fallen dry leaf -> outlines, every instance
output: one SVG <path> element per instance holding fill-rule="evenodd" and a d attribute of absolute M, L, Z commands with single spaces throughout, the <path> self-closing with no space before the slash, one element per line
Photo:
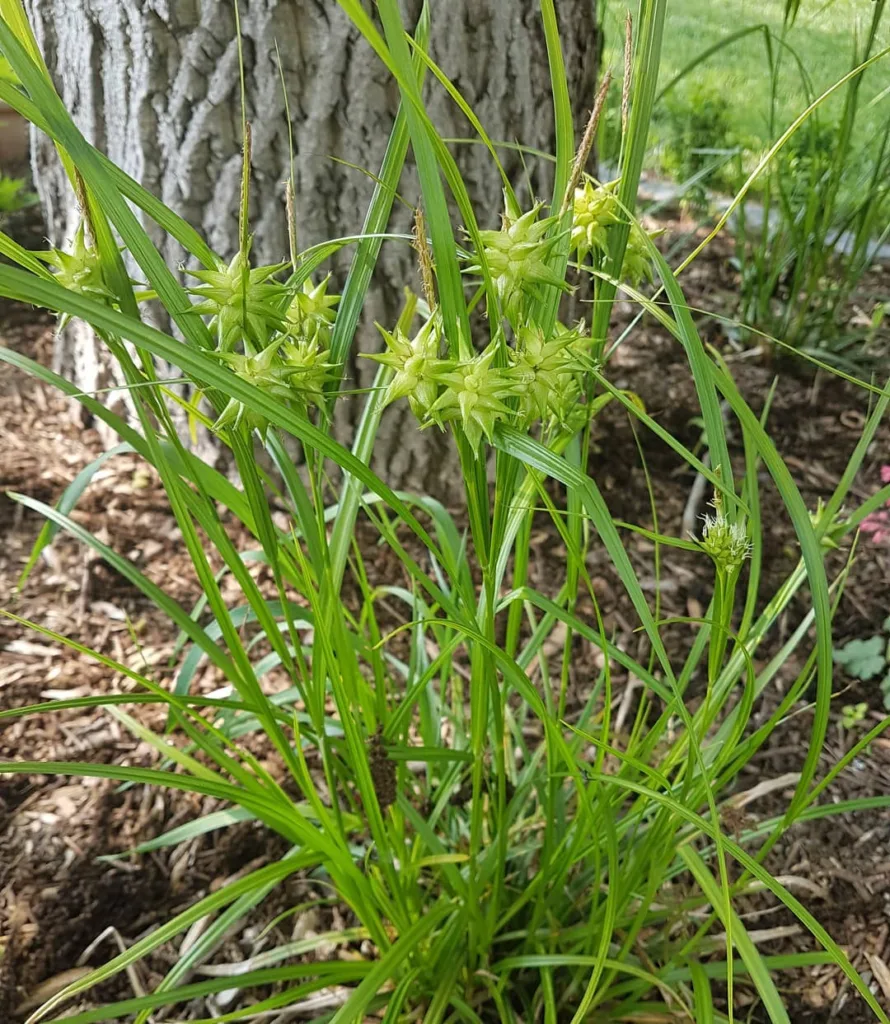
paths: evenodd
<path fill-rule="evenodd" d="M 79 980 L 92 972 L 93 968 L 84 966 L 72 968 L 62 972 L 42 982 L 16 1009 L 16 1014 L 22 1014 L 38 1007 L 69 985 Z"/>

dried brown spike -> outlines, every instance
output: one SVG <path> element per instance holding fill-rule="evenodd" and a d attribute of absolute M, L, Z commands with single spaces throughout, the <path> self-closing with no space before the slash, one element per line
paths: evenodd
<path fill-rule="evenodd" d="M 622 123 L 622 138 L 626 137 L 629 114 L 630 96 L 632 73 L 633 39 L 633 25 L 631 12 L 626 12 L 625 29 L 624 74 L 622 89 L 621 119 Z"/>
<path fill-rule="evenodd" d="M 371 775 L 376 796 L 381 808 L 386 808 L 395 802 L 397 795 L 397 764 L 388 755 L 382 733 L 382 726 L 375 735 L 370 738 L 368 742 L 370 754 L 369 758 Z"/>
<path fill-rule="evenodd" d="M 74 189 L 78 205 L 81 211 L 84 222 L 86 233 L 86 240 L 88 245 L 94 247 L 96 244 L 96 237 L 92 221 L 89 203 L 89 198 L 86 184 L 79 170 L 75 168 L 74 175 Z"/>
<path fill-rule="evenodd" d="M 424 295 L 431 312 L 435 307 L 436 303 L 434 273 L 433 261 L 428 242 L 425 225 L 425 219 L 422 211 L 419 207 L 415 209 L 415 220 L 413 242 L 413 246 L 417 252 Z"/>
<path fill-rule="evenodd" d="M 598 124 L 601 117 L 612 78 L 611 70 L 607 69 L 599 89 L 583 136 L 575 157 L 565 194 L 560 215 L 566 213 L 571 207 L 575 189 L 578 185 L 593 144 Z"/>
<path fill-rule="evenodd" d="M 288 234 L 292 268 L 296 269 L 298 261 L 296 220 L 295 198 L 294 193 L 293 181 L 289 178 L 286 183 L 285 189 L 286 203 L 286 213 L 288 225 Z"/>
<path fill-rule="evenodd" d="M 239 217 L 239 235 L 242 251 L 246 253 L 247 249 L 249 227 L 248 229 L 251 158 L 252 154 L 252 131 L 250 123 L 245 119 L 243 123 L 242 164 L 242 175 Z"/>

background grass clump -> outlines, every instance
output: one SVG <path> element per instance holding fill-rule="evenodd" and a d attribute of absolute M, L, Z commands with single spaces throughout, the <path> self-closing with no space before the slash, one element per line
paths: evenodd
<path fill-rule="evenodd" d="M 890 39 L 885 0 L 820 5 L 731 3 L 717 7 L 695 1 L 672 4 L 666 24 L 685 45 L 665 48 L 645 165 L 651 174 L 673 178 L 675 194 L 686 211 L 705 221 L 716 206 L 735 237 L 740 301 L 728 311 L 752 332 L 740 332 L 745 342 L 781 359 L 789 352 L 813 357 L 849 372 L 866 373 L 885 352 L 873 345 L 876 324 L 881 322 L 887 298 L 868 281 L 873 261 L 886 257 L 890 226 L 890 94 L 881 57 Z M 619 115 L 614 103 L 601 129 L 601 150 L 607 166 L 617 151 Z M 618 68 L 619 6 L 606 4 L 603 11 L 612 50 L 606 56 Z M 872 320 L 852 314 L 865 305 Z M 736 194 L 746 200 L 740 204 L 724 198 Z"/>
<path fill-rule="evenodd" d="M 674 43 L 664 48 L 659 81 L 666 83 L 683 70 L 695 54 L 701 54 L 744 29 L 763 24 L 775 39 L 784 39 L 799 58 L 817 96 L 847 73 L 856 31 L 864 36 L 876 5 L 870 0 L 836 0 L 826 3 L 801 3 L 792 24 L 786 22 L 786 0 L 672 0 L 666 13 L 665 36 Z M 708 94 L 724 96 L 730 106 L 733 130 L 757 147 L 766 149 L 774 139 L 770 126 L 772 90 L 767 56 L 762 33 L 752 32 L 722 48 L 697 69 L 694 79 Z M 776 120 L 783 126 L 789 124 L 811 100 L 795 60 L 787 59 L 776 92 Z M 880 72 L 865 80 L 862 87 L 864 111 L 857 133 L 857 143 L 873 139 L 883 133 L 887 113 L 879 100 L 887 86 L 886 75 Z M 604 62 L 620 74 L 625 6 L 612 0 L 602 3 L 605 45 Z M 840 121 L 843 99 L 836 96 L 827 102 L 822 116 L 830 123 Z M 890 44 L 890 24 L 881 26 L 876 43 L 878 50 Z M 660 135 L 660 118 L 656 112 L 652 132 Z"/>

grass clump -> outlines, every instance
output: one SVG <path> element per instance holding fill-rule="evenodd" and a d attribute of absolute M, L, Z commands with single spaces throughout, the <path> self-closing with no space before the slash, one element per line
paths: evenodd
<path fill-rule="evenodd" d="M 226 1020 L 298 1005 L 321 987 L 339 986 L 344 1000 L 329 1019 L 340 1024 L 380 1013 L 385 1021 L 593 1021 L 679 1013 L 701 1022 L 734 1020 L 733 987 L 751 986 L 774 1023 L 790 1020 L 773 973 L 802 964 L 834 962 L 883 1024 L 889 1019 L 844 953 L 804 906 L 763 866 L 770 849 L 801 816 L 833 813 L 817 800 L 834 773 L 817 781 L 832 686 L 831 614 L 843 578 L 827 580 L 824 555 L 888 497 L 888 486 L 858 509 L 840 511 L 888 399 L 882 393 L 843 482 L 812 517 L 760 420 L 744 402 L 723 362 L 703 347 L 676 277 L 632 212 L 654 103 L 666 4 L 645 3 L 635 34 L 618 177 L 606 184 L 584 175 L 593 122 L 576 150 L 554 3 L 541 0 L 539 15 L 549 54 L 557 141 L 554 195 L 523 210 L 489 147 L 506 191 L 502 224 L 483 223 L 421 99 L 431 25 L 428 7 L 407 36 L 396 0 L 380 0 L 374 21 L 357 0 L 340 2 L 399 85 L 402 102 L 362 232 L 262 268 L 251 264 L 245 178 L 241 249 L 231 260 L 214 253 L 190 226 L 110 164 L 82 138 L 52 87 L 15 0 L 3 0 L 0 44 L 26 90 L 0 89 L 62 147 L 85 201 L 82 252 L 37 259 L 5 238 L 2 246 L 21 266 L 0 268 L 0 293 L 86 320 L 108 347 L 131 388 L 137 419 L 129 424 L 55 374 L 4 348 L 0 356 L 79 399 L 159 473 L 204 594 L 200 609 L 187 609 L 68 515 L 75 492 L 54 508 L 19 494 L 15 499 L 48 517 L 41 545 L 61 528 L 92 548 L 168 616 L 181 639 L 171 688 L 55 634 L 47 634 L 124 674 L 139 692 L 53 702 L 50 708 L 103 707 L 158 753 L 155 768 L 20 760 L 0 765 L 0 774 L 40 772 L 105 777 L 211 795 L 263 822 L 289 842 L 288 855 L 216 891 L 47 1001 L 31 1022 L 59 1013 L 67 1000 L 132 965 L 203 918 L 209 925 L 153 992 L 58 1019 L 75 1024 L 148 1015 L 224 989 L 276 987 Z M 715 510 L 698 541 L 615 522 L 587 465 L 591 421 L 614 401 L 703 475 L 713 489 Z M 333 410 L 410 144 L 416 163 L 424 207 L 415 238 L 386 237 L 418 250 L 424 295 L 409 294 L 397 323 L 382 325 L 378 369 L 351 450 L 332 437 Z M 187 981 L 225 935 L 296 871 L 323 876 L 352 922 L 337 942 L 367 941 L 374 952 L 334 961 L 301 962 L 288 945 L 271 949 L 240 975 Z M 701 407 L 709 458 L 699 460 L 610 379 L 610 312 L 619 293 L 641 304 L 685 349 Z M 408 401 L 420 428 L 448 430 L 460 458 L 464 505 L 456 516 L 426 495 L 397 493 L 368 467 L 385 406 Z M 810 747 L 786 812 L 759 830 L 728 837 L 722 820 L 739 773 L 811 686 L 816 694 Z M 651 603 L 623 543 L 626 529 L 695 553 L 714 596 L 679 663 L 668 654 L 658 603 Z M 153 360 L 173 365 L 203 398 L 206 424 L 231 451 L 237 486 L 186 448 L 175 428 L 171 395 Z M 760 471 L 771 475 L 797 532 L 802 558 L 776 594 L 761 593 Z M 764 888 L 811 932 L 821 952 L 763 956 L 738 913 L 739 900 Z M 604 549 L 635 610 L 647 650 L 631 656 L 605 629 L 585 557 L 594 545 Z M 529 538 L 536 509 L 549 517 L 566 550 L 563 576 L 547 594 L 529 581 Z M 185 289 L 148 238 L 129 205 L 134 204 L 191 253 L 198 283 Z M 374 586 L 353 533 L 361 515 L 399 565 L 399 577 Z M 569 668 L 577 642 L 599 650 L 600 666 L 581 709 L 568 711 Z M 145 324 L 121 246 L 169 314 L 179 336 Z M 777 659 L 756 667 L 786 607 L 804 591 L 810 610 Z M 617 675 L 633 675 L 644 687 L 628 732 L 615 728 L 613 698 Z M 803 666 L 766 720 L 754 719 L 764 690 L 793 653 Z M 580 280 L 590 281 L 596 305 L 590 323 L 566 323 L 561 300 Z M 262 590 L 231 539 L 230 517 L 249 533 L 273 583 Z M 314 275 L 338 247 L 355 251 L 342 291 Z M 272 485 L 257 469 L 254 446 L 261 445 L 279 472 L 287 522 L 272 514 Z M 168 708 L 170 730 L 154 734 L 120 707 L 153 702 Z M 232 689 L 225 699 L 192 692 L 196 668 L 208 661 Z M 744 441 L 745 465 L 734 474 L 724 407 Z M 261 763 L 251 754 L 250 735 L 262 731 L 275 754 Z M 688 895 L 680 907 L 665 899 L 668 885 L 682 879 Z M 285 674 L 289 688 L 270 696 L 265 682 L 272 671 Z M 237 582 L 238 605 L 223 599 L 223 575 Z M 648 278 L 659 283 L 665 304 L 638 290 Z M 466 236 L 450 221 L 445 184 Z M 385 617 L 392 601 L 405 613 L 399 625 Z M 578 613 L 579 594 L 592 601 L 593 615 Z"/>
<path fill-rule="evenodd" d="M 890 52 L 885 0 L 863 5 L 836 3 L 819 8 L 775 2 L 748 9 L 741 3 L 728 24 L 725 5 L 709 18 L 702 14 L 707 5 L 694 0 L 672 6 L 668 23 L 685 38 L 700 41 L 700 52 L 678 67 L 679 45 L 666 58 L 650 135 L 651 166 L 677 181 L 684 206 L 705 217 L 722 195 L 744 194 L 745 202 L 731 203 L 740 279 L 737 319 L 752 330 L 745 337 L 777 356 L 802 353 L 856 374 L 874 365 L 874 328 L 861 318 L 855 331 L 850 325 L 853 302 L 881 320 L 884 305 L 867 278 L 875 259 L 883 259 L 890 232 L 890 121 L 884 60 Z M 602 155 L 608 165 L 616 145 L 614 104 L 611 119 L 603 122 Z M 617 6 L 607 5 L 606 25 L 618 34 Z M 701 32 L 688 28 L 694 11 L 702 15 Z"/>
<path fill-rule="evenodd" d="M 777 124 L 788 125 L 810 101 L 841 78 L 849 69 L 850 46 L 856 31 L 863 39 L 875 7 L 869 0 L 834 0 L 830 3 L 805 2 L 794 4 L 781 0 L 671 0 L 666 16 L 666 36 L 678 44 L 665 48 L 661 63 L 661 80 L 664 85 L 687 67 L 692 53 L 703 53 L 719 46 L 713 56 L 696 68 L 694 90 L 726 98 L 731 104 L 731 129 L 755 151 L 766 149 L 775 140 L 770 111 L 774 101 Z M 604 0 L 603 10 L 604 65 L 621 68 L 626 3 Z M 883 131 L 884 119 L 880 103 L 873 103 L 887 84 L 878 74 L 863 84 L 863 113 L 856 134 L 856 143 L 873 139 Z M 775 100 L 766 59 L 761 25 L 779 45 L 782 38 L 794 51 L 808 76 L 802 79 L 795 59 L 785 62 Z M 842 113 L 843 99 L 835 96 L 826 107 L 826 119 L 837 123 Z M 875 43 L 879 49 L 890 44 L 890 28 L 883 23 Z M 663 138 L 662 110 L 657 111 L 652 129 L 656 138 Z M 738 33 L 739 38 L 726 46 L 720 45 Z"/>

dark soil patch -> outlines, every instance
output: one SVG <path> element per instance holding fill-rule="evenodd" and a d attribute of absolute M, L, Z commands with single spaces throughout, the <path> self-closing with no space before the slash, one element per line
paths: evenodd
<path fill-rule="evenodd" d="M 104 867 L 93 861 L 79 861 L 61 886 L 47 886 L 37 894 L 40 901 L 31 909 L 36 932 L 30 941 L 13 929 L 2 963 L 5 983 L 0 990 L 6 993 L 6 1005 L 0 1003 L 3 1019 L 13 1019 L 17 1006 L 27 1007 L 26 997 L 42 982 L 84 965 L 97 966 L 108 960 L 109 950 L 116 952 L 112 939 L 102 942 L 84 962 L 81 954 L 111 926 L 124 936 L 135 934 L 145 926 L 162 919 L 170 908 L 169 881 L 158 868 L 149 867 L 132 873 Z M 125 998 L 128 993 L 127 977 L 123 975 L 95 988 L 94 995 L 104 1001 Z"/>
<path fill-rule="evenodd" d="M 98 858 L 125 853 L 135 845 L 194 816 L 198 808 L 138 786 L 124 793 L 104 782 L 83 800 L 75 787 L 44 778 L 33 784 L 26 776 L 3 779 L 0 839 L 4 853 L 0 868 L 0 915 L 5 943 L 0 962 L 0 1020 L 16 1024 L 40 995 L 48 998 L 47 983 L 60 978 L 71 981 L 82 966 L 100 966 L 147 933 L 220 885 L 222 881 L 280 858 L 288 847 L 279 837 L 249 821 L 193 842 L 188 862 L 177 867 L 169 849 L 108 863 Z M 163 946 L 139 965 L 135 974 L 143 988 L 157 983 L 176 961 L 176 946 Z M 106 1002 L 133 997 L 134 981 L 125 971 L 90 990 L 90 999 Z M 292 887 L 283 887 L 276 901 L 263 907 L 263 923 L 298 900 Z"/>

